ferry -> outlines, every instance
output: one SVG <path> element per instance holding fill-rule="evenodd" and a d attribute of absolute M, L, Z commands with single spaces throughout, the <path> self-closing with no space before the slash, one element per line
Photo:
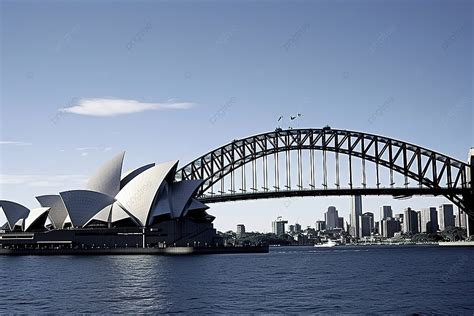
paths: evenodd
<path fill-rule="evenodd" d="M 319 244 L 315 244 L 314 247 L 319 248 L 329 248 L 336 247 L 338 245 L 335 241 L 331 240 L 330 240 L 325 243 Z"/>
<path fill-rule="evenodd" d="M 448 247 L 474 247 L 474 241 L 459 241 L 457 242 L 439 242 L 438 244 L 439 246 Z"/>

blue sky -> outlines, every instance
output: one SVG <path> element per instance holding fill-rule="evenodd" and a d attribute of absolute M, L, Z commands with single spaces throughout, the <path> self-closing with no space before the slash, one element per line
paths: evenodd
<path fill-rule="evenodd" d="M 297 127 L 321 127 L 328 124 L 335 128 L 350 129 L 384 135 L 415 143 L 466 161 L 468 149 L 473 145 L 472 75 L 473 71 L 473 1 L 223 1 L 183 2 L 131 1 L 1 1 L 1 73 L 0 198 L 14 200 L 31 207 L 36 206 L 34 196 L 83 186 L 84 182 L 100 164 L 121 150 L 127 151 L 124 170 L 152 161 L 161 162 L 178 158 L 183 164 L 210 150 L 234 139 L 273 130 L 280 115 L 304 114 Z M 332 203 L 346 216 L 350 206 L 349 198 L 305 198 L 215 205 L 209 212 L 217 216 L 216 225 L 221 230 L 234 229 L 237 223 L 245 223 L 250 230 L 271 230 L 271 219 L 281 214 L 291 222 L 299 221 L 303 226 L 312 225 Z M 418 207 L 436 205 L 445 201 L 439 198 L 416 198 L 406 201 L 394 201 L 388 198 L 364 198 L 364 210 L 374 211 L 382 204 L 392 204 L 397 212 L 407 206 Z"/>

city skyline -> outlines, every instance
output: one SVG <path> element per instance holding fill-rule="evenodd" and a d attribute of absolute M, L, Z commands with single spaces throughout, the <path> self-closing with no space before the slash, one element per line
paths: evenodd
<path fill-rule="evenodd" d="M 473 81 L 474 0 L 302 0 L 247 1 L 185 0 L 0 0 L 0 269 L 8 281 L 0 285 L 3 314 L 168 315 L 247 314 L 334 315 L 441 314 L 474 316 L 474 129 Z"/>
<path fill-rule="evenodd" d="M 45 2 L 46 10 L 35 10 L 36 3 L 2 1 L 2 76 L 0 156 L 0 196 L 31 207 L 35 206 L 34 196 L 59 192 L 69 187 L 81 188 L 94 169 L 112 154 L 125 150 L 129 154 L 123 169 L 156 161 L 180 160 L 182 165 L 209 150 L 237 138 L 273 130 L 280 125 L 278 118 L 283 115 L 285 126 L 321 128 L 327 124 L 334 128 L 349 129 L 384 135 L 422 145 L 464 161 L 473 139 L 472 118 L 472 76 L 470 70 L 472 51 L 470 9 L 462 10 L 436 2 L 427 10 L 421 3 L 409 3 L 403 13 L 394 4 L 360 3 L 347 5 L 360 14 L 352 16 L 335 3 L 319 14 L 316 3 L 301 4 L 288 11 L 283 3 L 270 7 L 250 3 L 218 4 L 219 15 L 214 14 L 215 7 L 206 4 L 199 7 L 200 19 L 178 8 L 160 3 L 142 3 L 133 8 L 137 15 L 131 14 L 126 4 L 110 9 L 107 5 L 80 3 L 75 9 L 53 2 Z M 217 217 L 215 226 L 220 230 L 232 229 L 239 222 L 252 222 L 248 229 L 269 230 L 268 221 L 278 215 L 309 225 L 322 216 L 325 204 L 335 205 L 347 219 L 351 198 L 296 198 L 253 202 L 240 202 L 212 205 L 210 213 Z M 394 201 L 390 196 L 378 199 L 364 198 L 365 211 L 377 212 L 379 204 L 392 204 L 397 211 L 408 207 L 419 208 L 440 205 L 448 201 L 443 198 L 414 198 L 409 201 Z M 290 115 L 303 114 L 294 123 L 290 123 Z M 254 12 L 243 16 L 234 13 L 242 11 Z M 206 15 L 208 23 L 202 24 L 201 17 Z M 115 14 L 125 17 L 117 22 Z M 174 131 L 163 136 L 162 130 Z M 377 16 L 368 14 L 377 9 Z M 423 120 L 437 124 L 422 124 Z M 296 79 L 297 85 L 287 84 Z"/>
<path fill-rule="evenodd" d="M 367 211 L 362 208 L 362 213 L 359 217 L 370 216 L 373 220 L 371 226 L 383 225 L 382 221 L 387 219 L 392 220 L 404 219 L 407 212 L 413 212 L 416 217 L 415 227 L 412 232 L 409 228 L 403 233 L 435 233 L 438 231 L 442 231 L 448 227 L 461 227 L 466 228 L 466 214 L 458 210 L 453 204 L 447 203 L 438 206 L 426 207 L 415 209 L 408 207 L 398 212 L 391 209 L 391 216 L 382 217 L 373 212 Z M 237 232 L 240 226 L 244 226 L 244 232 L 250 232 L 267 233 L 271 232 L 275 234 L 276 229 L 275 223 L 279 222 L 283 223 L 286 230 L 291 230 L 291 226 L 299 225 L 302 229 L 310 228 L 318 230 L 318 223 L 323 222 L 325 226 L 322 230 L 326 229 L 328 230 L 340 228 L 349 233 L 346 229 L 346 223 L 350 228 L 351 212 L 349 211 L 347 217 L 342 216 L 338 216 L 339 220 L 343 219 L 343 226 L 328 226 L 328 222 L 334 222 L 333 215 L 342 215 L 335 206 L 329 205 L 323 213 L 323 217 L 315 219 L 313 223 L 306 226 L 297 220 L 295 221 L 289 220 L 285 217 L 280 215 L 272 219 L 270 230 L 247 230 L 248 224 L 243 223 L 237 224 Z M 449 216 L 449 225 L 439 225 L 438 222 L 442 216 L 441 210 L 447 208 L 452 210 Z M 362 221 L 359 228 L 359 232 L 362 232 Z M 390 205 L 384 205 L 380 208 L 391 207 Z M 228 231 L 234 231 L 235 229 L 224 230 L 223 232 Z M 358 237 L 364 237 L 360 233 Z M 332 215 L 327 217 L 328 212 Z M 283 230 L 280 226 L 279 231 Z M 378 234 L 382 235 L 381 230 Z M 461 220 L 459 217 L 461 214 Z"/>

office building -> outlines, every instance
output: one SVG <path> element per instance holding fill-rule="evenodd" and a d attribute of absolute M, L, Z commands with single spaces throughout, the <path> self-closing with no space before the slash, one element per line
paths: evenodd
<path fill-rule="evenodd" d="M 296 234 L 300 234 L 302 232 L 302 228 L 300 224 L 296 223 L 294 226 L 294 231 Z"/>
<path fill-rule="evenodd" d="M 295 225 L 289 225 L 288 228 L 288 232 L 291 236 L 292 235 L 295 233 Z"/>
<path fill-rule="evenodd" d="M 401 222 L 397 220 L 392 218 L 388 218 L 381 221 L 381 224 L 383 232 L 382 236 L 386 238 L 389 238 L 394 237 L 395 233 L 402 231 L 400 226 Z"/>
<path fill-rule="evenodd" d="M 238 238 L 241 238 L 245 236 L 245 231 L 246 233 L 245 226 L 246 225 L 241 224 L 237 225 L 237 227 L 236 234 Z"/>
<path fill-rule="evenodd" d="M 380 207 L 380 220 L 386 219 L 389 218 L 393 218 L 393 212 L 391 206 L 384 206 Z"/>
<path fill-rule="evenodd" d="M 374 214 L 372 213 L 368 212 L 363 214 L 360 218 L 360 234 L 359 232 L 360 237 L 364 237 L 371 236 L 374 230 Z"/>
<path fill-rule="evenodd" d="M 344 228 L 344 218 L 342 217 L 338 217 L 338 221 L 337 228 L 345 229 Z"/>
<path fill-rule="evenodd" d="M 316 231 L 322 231 L 326 229 L 326 225 L 325 221 L 316 221 L 315 227 L 316 225 Z"/>
<path fill-rule="evenodd" d="M 455 226 L 454 215 L 453 205 L 451 204 L 444 204 L 438 207 L 438 220 L 439 230 L 442 231 L 449 227 L 453 227 Z"/>
<path fill-rule="evenodd" d="M 284 235 L 286 233 L 285 226 L 288 222 L 289 221 L 283 220 L 280 218 L 282 217 L 278 217 L 277 220 L 273 221 L 272 224 L 272 233 L 278 236 Z"/>
<path fill-rule="evenodd" d="M 362 197 L 359 195 L 352 197 L 352 204 L 350 220 L 351 229 L 350 233 L 353 237 L 357 238 L 360 237 L 360 217 L 362 214 Z"/>
<path fill-rule="evenodd" d="M 438 218 L 437 211 L 435 207 L 431 207 L 429 208 L 425 208 L 421 210 L 421 217 L 420 232 L 425 233 L 436 233 L 438 229 Z"/>
<path fill-rule="evenodd" d="M 458 214 L 457 219 L 456 226 L 462 228 L 467 229 L 467 215 L 463 210 L 458 207 Z"/>
<path fill-rule="evenodd" d="M 381 226 L 382 221 L 377 221 L 376 223 L 375 221 L 374 228 L 374 234 L 378 235 L 382 235 L 382 231 Z"/>
<path fill-rule="evenodd" d="M 338 227 L 338 213 L 337 209 L 333 206 L 330 206 L 325 214 L 326 229 L 333 229 Z"/>
<path fill-rule="evenodd" d="M 415 234 L 419 232 L 418 227 L 418 213 L 410 208 L 406 208 L 404 212 L 403 231 L 406 234 Z"/>

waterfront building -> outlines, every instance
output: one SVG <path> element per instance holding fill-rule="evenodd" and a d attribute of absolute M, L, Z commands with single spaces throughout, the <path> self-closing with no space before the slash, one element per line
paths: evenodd
<path fill-rule="evenodd" d="M 289 225 L 288 228 L 288 233 L 291 235 L 295 234 L 295 226 L 293 225 Z"/>
<path fill-rule="evenodd" d="M 462 228 L 467 229 L 467 215 L 462 209 L 458 207 L 458 213 L 456 226 Z"/>
<path fill-rule="evenodd" d="M 439 230 L 442 231 L 449 227 L 454 227 L 455 225 L 454 214 L 453 205 L 451 204 L 444 204 L 438 207 L 438 220 Z"/>
<path fill-rule="evenodd" d="M 351 229 L 350 233 L 352 237 L 356 238 L 360 237 L 360 217 L 362 214 L 362 197 L 359 195 L 355 195 L 357 196 L 353 196 L 351 200 L 352 204 L 350 220 Z"/>
<path fill-rule="evenodd" d="M 302 228 L 300 224 L 296 223 L 294 226 L 294 230 L 296 234 L 300 234 L 302 232 Z"/>
<path fill-rule="evenodd" d="M 238 238 L 241 238 L 245 236 L 246 228 L 245 230 L 245 225 L 243 224 L 238 224 L 237 227 L 236 234 Z"/>
<path fill-rule="evenodd" d="M 438 229 L 438 218 L 437 211 L 435 207 L 431 207 L 429 208 L 425 208 L 421 210 L 421 217 L 420 232 L 425 233 L 436 233 Z"/>
<path fill-rule="evenodd" d="M 17 203 L 4 200 L 0 201 L 0 212 L 5 213 L 7 221 L 4 231 L 9 236 L 0 236 L 3 241 L 7 240 L 10 244 L 32 245 L 43 244 L 85 246 L 100 245 L 123 247 L 127 245 L 151 246 L 165 243 L 185 246 L 191 242 L 214 244 L 219 238 L 212 224 L 215 218 L 206 212 L 208 207 L 196 199 L 197 192 L 204 182 L 200 180 L 189 180 L 175 181 L 178 160 L 160 164 L 149 164 L 122 174 L 122 169 L 125 152 L 122 152 L 107 162 L 92 176 L 84 189 L 69 190 L 53 195 L 36 196 L 41 207 L 31 210 Z M 28 233 L 28 240 L 13 232 Z"/>
<path fill-rule="evenodd" d="M 401 231 L 400 223 L 401 222 L 396 219 L 390 218 L 388 218 L 381 221 L 381 225 L 383 228 L 383 237 L 388 238 L 394 237 L 395 234 Z"/>
<path fill-rule="evenodd" d="M 410 208 L 405 209 L 404 213 L 403 232 L 406 234 L 415 234 L 419 232 L 418 227 L 418 213 Z"/>
<path fill-rule="evenodd" d="M 337 229 L 338 228 L 340 228 L 344 230 L 344 218 L 342 217 L 338 217 Z"/>
<path fill-rule="evenodd" d="M 351 228 L 350 227 L 350 226 L 349 222 L 345 221 L 344 224 L 344 231 L 349 233 Z"/>
<path fill-rule="evenodd" d="M 381 206 L 380 209 L 380 220 L 386 219 L 389 218 L 393 218 L 393 212 L 391 206 Z"/>
<path fill-rule="evenodd" d="M 283 220 L 280 218 L 282 217 L 278 217 L 277 220 L 273 221 L 272 224 L 272 233 L 278 236 L 284 235 L 286 233 L 285 226 L 288 222 L 289 221 Z"/>
<path fill-rule="evenodd" d="M 360 231 L 359 236 L 362 237 L 371 236 L 374 230 L 374 214 L 369 212 L 365 212 L 360 218 Z"/>
<path fill-rule="evenodd" d="M 316 221 L 315 227 L 316 225 L 316 231 L 324 231 L 326 228 L 326 222 L 324 221 Z"/>
<path fill-rule="evenodd" d="M 420 233 L 421 231 L 421 211 L 416 211 L 417 217 L 417 232 Z"/>
<path fill-rule="evenodd" d="M 377 235 L 381 235 L 380 231 L 381 231 L 380 227 L 381 221 L 376 221 L 374 224 L 374 234 Z"/>
<path fill-rule="evenodd" d="M 338 227 L 338 213 L 337 209 L 333 206 L 330 206 L 325 214 L 326 229 L 333 229 Z"/>

